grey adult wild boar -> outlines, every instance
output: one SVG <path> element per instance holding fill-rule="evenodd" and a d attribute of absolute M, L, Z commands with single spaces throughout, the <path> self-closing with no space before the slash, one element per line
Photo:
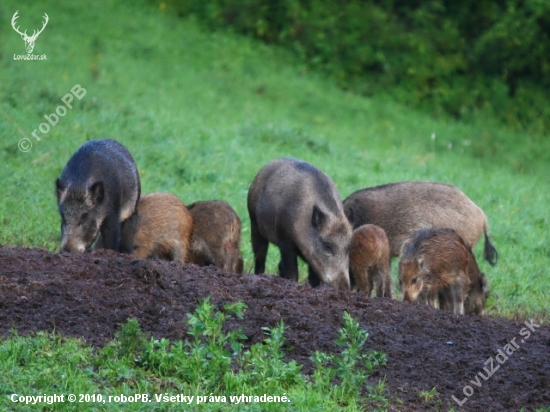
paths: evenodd
<path fill-rule="evenodd" d="M 240 249 L 241 227 L 241 221 L 237 214 L 226 201 L 219 200 L 197 201 L 188 206 L 194 225 L 193 234 L 191 240 L 190 256 L 189 261 L 202 266 L 214 265 L 228 272 L 237 273 L 242 273 L 243 267 L 242 255 Z"/>
<path fill-rule="evenodd" d="M 351 238 L 351 227 L 344 214 L 341 200 L 333 181 L 325 174 L 315 167 L 305 162 L 289 158 L 280 158 L 269 163 L 260 170 L 251 184 L 248 194 L 248 209 L 251 221 L 251 234 L 252 246 L 255 257 L 255 274 L 264 273 L 269 241 L 279 247 L 280 253 L 279 273 L 283 278 L 298 280 L 297 256 L 301 257 L 309 265 L 309 281 L 312 286 L 317 286 L 321 283 L 327 284 L 339 289 L 350 290 L 348 248 Z"/>
<path fill-rule="evenodd" d="M 91 247 L 101 233 L 103 248 L 132 254 L 137 219 L 136 208 L 140 195 L 140 182 L 138 172 L 132 156 L 124 146 L 114 140 L 106 139 L 104 140 L 92 140 L 85 143 L 70 158 L 61 175 L 56 181 L 56 190 L 58 206 L 61 217 L 62 252 L 82 252 Z"/>
<path fill-rule="evenodd" d="M 483 311 L 487 292 L 485 275 L 481 273 L 471 249 L 454 230 L 445 228 L 430 228 L 417 231 L 404 243 L 399 264 L 399 277 L 402 287 L 404 300 L 411 303 L 420 300 L 434 306 L 437 299 L 441 310 L 452 310 L 455 314 L 474 313 L 481 315 Z"/>
<path fill-rule="evenodd" d="M 344 200 L 344 209 L 347 217 L 355 228 L 368 223 L 376 225 L 384 229 L 389 240 L 391 257 L 398 256 L 403 242 L 414 232 L 423 228 L 434 227 L 445 227 L 453 229 L 461 236 L 468 246 L 473 249 L 483 233 L 485 237 L 484 257 L 492 265 L 496 264 L 498 253 L 490 241 L 488 221 L 484 212 L 461 191 L 456 187 L 443 183 L 419 181 L 405 182 L 393 183 L 359 190 L 353 193 Z"/>
<path fill-rule="evenodd" d="M 370 296 L 372 290 L 375 288 L 377 297 L 392 297 L 391 288 L 391 274 L 389 252 L 389 243 L 386 235 L 383 229 L 374 225 L 368 224 L 361 226 L 353 231 L 350 247 L 349 256 L 350 278 L 352 289 L 355 285 L 359 291 L 363 292 Z"/>
<path fill-rule="evenodd" d="M 169 193 L 151 193 L 141 198 L 137 206 L 138 216 L 137 228 L 134 240 L 134 256 L 139 259 L 154 258 L 161 259 L 183 263 L 188 262 L 191 236 L 193 229 L 193 220 L 188 209 L 178 197 Z"/>

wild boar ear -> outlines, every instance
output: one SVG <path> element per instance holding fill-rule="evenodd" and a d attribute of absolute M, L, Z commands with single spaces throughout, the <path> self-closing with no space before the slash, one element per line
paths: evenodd
<path fill-rule="evenodd" d="M 346 210 L 345 209 L 345 214 L 352 228 L 356 226 L 354 224 L 355 222 L 355 214 L 353 208 L 352 209 L 351 207 Z"/>
<path fill-rule="evenodd" d="M 316 230 L 320 231 L 321 229 L 324 225 L 326 221 L 327 217 L 327 215 L 322 211 L 321 211 L 315 204 L 313 208 L 312 219 L 312 225 Z"/>
<path fill-rule="evenodd" d="M 102 202 L 104 197 L 104 188 L 103 183 L 104 182 L 100 181 L 95 183 L 90 187 L 89 191 L 91 198 L 93 204 L 96 205 Z"/>
<path fill-rule="evenodd" d="M 66 188 L 65 187 L 59 178 L 57 178 L 55 182 L 56 186 L 56 195 L 59 201 L 61 198 Z"/>

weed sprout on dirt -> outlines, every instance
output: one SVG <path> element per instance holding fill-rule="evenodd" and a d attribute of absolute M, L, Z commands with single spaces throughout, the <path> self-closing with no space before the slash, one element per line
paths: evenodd
<path fill-rule="evenodd" d="M 366 353 L 364 349 L 368 336 L 367 332 L 360 328 L 359 322 L 351 317 L 348 312 L 344 312 L 343 319 L 344 325 L 339 332 L 339 337 L 336 343 L 342 350 L 341 354 L 329 354 L 317 351 L 311 358 L 317 368 L 314 374 L 314 383 L 320 388 L 327 391 L 339 380 L 338 390 L 334 391 L 339 400 L 360 396 L 362 386 L 366 383 L 369 377 L 368 372 L 372 372 L 376 367 L 385 365 L 387 360 L 386 353 L 375 351 Z"/>

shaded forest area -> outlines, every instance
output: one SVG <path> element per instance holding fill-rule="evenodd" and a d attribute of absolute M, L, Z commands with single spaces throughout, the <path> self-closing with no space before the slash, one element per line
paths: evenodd
<path fill-rule="evenodd" d="M 506 1 L 468 0 L 457 2 L 450 0 L 316 0 L 154 0 L 162 10 L 168 8 L 182 17 L 194 16 L 210 30 L 225 28 L 291 49 L 310 68 L 319 69 L 333 77 L 342 88 L 367 96 L 376 93 L 385 93 L 410 106 L 422 108 L 437 116 L 448 115 L 466 121 L 494 117 L 515 131 L 528 132 L 534 140 L 550 132 L 550 2 L 543 0 L 510 0 Z"/>

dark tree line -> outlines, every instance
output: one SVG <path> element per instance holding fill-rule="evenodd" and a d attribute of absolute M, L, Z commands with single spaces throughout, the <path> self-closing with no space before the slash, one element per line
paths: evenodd
<path fill-rule="evenodd" d="M 291 49 L 310 66 L 325 71 L 335 78 L 342 87 L 364 94 L 388 91 L 404 102 L 466 119 L 480 112 L 490 112 L 517 129 L 544 134 L 550 130 L 550 0 L 510 0 L 506 1 L 478 0 L 190 0 L 169 0 L 168 4 L 183 16 L 193 14 L 209 29 L 225 28 Z"/>

